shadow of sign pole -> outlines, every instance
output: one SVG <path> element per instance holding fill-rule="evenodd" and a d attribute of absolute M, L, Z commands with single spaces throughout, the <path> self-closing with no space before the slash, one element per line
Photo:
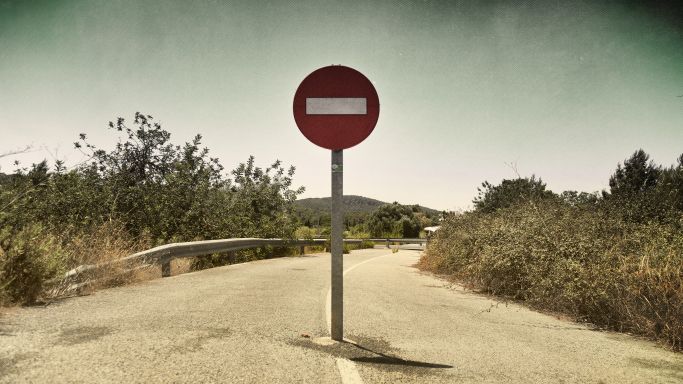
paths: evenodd
<path fill-rule="evenodd" d="M 442 369 L 453 368 L 452 365 L 432 363 L 404 359 L 395 356 L 391 356 L 362 346 L 358 344 L 352 344 L 357 348 L 375 355 L 375 356 L 350 357 L 349 360 L 362 363 L 381 364 L 421 368 L 437 368 Z"/>

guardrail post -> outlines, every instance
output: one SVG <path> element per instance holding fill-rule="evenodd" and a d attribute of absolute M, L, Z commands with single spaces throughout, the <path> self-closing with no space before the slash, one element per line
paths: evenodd
<path fill-rule="evenodd" d="M 302 245 L 300 247 L 300 255 L 304 255 L 305 253 L 305 247 L 306 246 Z"/>
<path fill-rule="evenodd" d="M 386 247 L 387 249 L 390 248 L 390 243 L 388 237 L 386 240 Z"/>
<path fill-rule="evenodd" d="M 167 277 L 171 276 L 171 261 L 169 260 L 167 260 L 163 262 L 161 266 L 162 273 L 162 277 Z"/>

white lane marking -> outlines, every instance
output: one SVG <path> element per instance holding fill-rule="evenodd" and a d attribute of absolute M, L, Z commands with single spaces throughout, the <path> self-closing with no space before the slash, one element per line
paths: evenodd
<path fill-rule="evenodd" d="M 328 290 L 326 298 L 326 318 L 328 334 L 331 334 L 331 286 Z M 364 261 L 357 264 L 347 269 L 343 272 L 343 276 L 344 276 L 351 271 L 356 268 L 364 264 L 381 257 L 391 256 L 394 254 L 392 253 L 384 255 L 376 256 Z"/>
<path fill-rule="evenodd" d="M 367 115 L 367 98 L 346 98 L 340 97 L 338 98 L 306 98 L 306 115 Z"/>
<path fill-rule="evenodd" d="M 341 358 L 336 359 L 336 364 L 341 376 L 342 384 L 363 384 L 362 379 L 354 363 L 347 359 Z"/>
<path fill-rule="evenodd" d="M 336 364 L 342 380 L 342 384 L 364 384 L 354 363 L 348 359 L 338 358 Z M 328 290 L 326 300 L 326 317 L 328 332 L 328 334 L 331 334 L 331 286 Z M 393 255 L 393 253 L 376 256 L 354 265 L 343 272 L 343 276 L 344 276 L 354 269 L 364 264 L 379 258 Z M 344 338 L 344 341 L 349 343 L 356 344 L 354 341 Z"/>

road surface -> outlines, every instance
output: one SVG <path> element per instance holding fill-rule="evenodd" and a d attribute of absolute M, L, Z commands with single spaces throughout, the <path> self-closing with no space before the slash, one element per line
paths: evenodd
<path fill-rule="evenodd" d="M 411 267 L 419 259 L 418 251 L 377 249 L 357 251 L 345 256 L 345 343 L 331 343 L 328 332 L 329 254 L 267 260 L 223 267 L 96 292 L 89 296 L 68 299 L 43 307 L 15 309 L 0 317 L 0 383 L 67 383 L 80 382 L 123 383 L 212 382 L 239 383 L 619 383 L 683 383 L 683 355 L 673 353 L 650 342 L 622 334 L 604 332 L 510 304 L 499 304 L 487 297 L 471 293 Z"/>

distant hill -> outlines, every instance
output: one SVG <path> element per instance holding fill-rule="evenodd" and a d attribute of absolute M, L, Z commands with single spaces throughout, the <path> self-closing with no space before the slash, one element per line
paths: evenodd
<path fill-rule="evenodd" d="M 388 203 L 374 199 L 356 195 L 345 195 L 343 198 L 344 209 L 346 213 L 372 213 L 379 207 Z M 295 205 L 299 211 L 311 211 L 320 214 L 329 214 L 331 199 L 330 197 L 326 197 L 322 198 L 306 198 L 295 201 Z M 440 211 L 420 206 L 424 212 L 430 215 L 438 215 Z"/>
<path fill-rule="evenodd" d="M 380 206 L 387 203 L 378 200 L 356 195 L 345 195 L 343 198 L 343 203 L 345 212 L 365 212 L 369 213 L 372 212 Z M 304 208 L 309 209 L 315 212 L 329 212 L 331 201 L 331 197 L 325 197 L 323 198 L 306 198 L 295 201 L 295 205 L 299 208 Z"/>

